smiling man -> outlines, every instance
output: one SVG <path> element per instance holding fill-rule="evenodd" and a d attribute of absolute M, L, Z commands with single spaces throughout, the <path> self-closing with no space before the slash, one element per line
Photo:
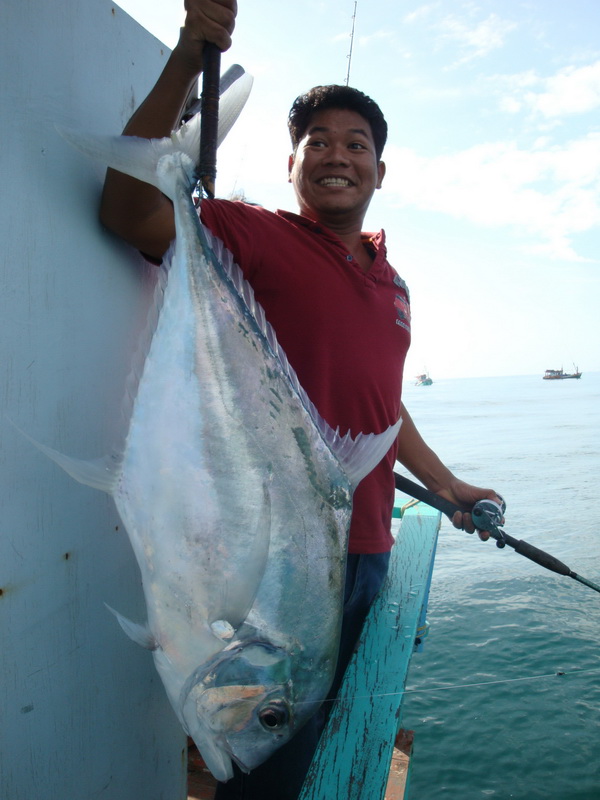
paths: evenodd
<path fill-rule="evenodd" d="M 337 234 L 346 244 L 349 251 L 368 272 L 370 264 L 361 239 L 362 224 L 374 191 L 381 188 L 386 166 L 380 159 L 388 128 L 379 109 L 370 99 L 347 87 L 316 87 L 307 95 L 297 99 L 290 114 L 289 125 L 294 151 L 289 160 L 290 180 L 294 187 L 301 216 L 319 220 Z M 369 121 L 361 114 L 369 111 L 378 135 L 379 145 L 375 141 L 375 133 Z M 305 119 L 307 106 L 313 110 L 309 120 Z M 301 133 L 301 125 L 310 122 L 306 132 Z M 338 103 L 341 107 L 327 107 L 332 103 Z"/>
<path fill-rule="evenodd" d="M 361 227 L 374 192 L 382 186 L 386 168 L 380 158 L 387 138 L 387 124 L 377 104 L 360 91 L 344 86 L 319 86 L 296 98 L 287 121 L 294 151 L 289 159 L 289 177 L 297 198 L 299 214 L 219 199 L 201 202 L 201 220 L 225 243 L 244 273 L 309 397 L 330 426 L 344 434 L 380 433 L 402 417 L 402 426 L 395 446 L 355 491 L 349 539 L 343 627 L 337 675 L 330 695 L 334 697 L 371 604 L 385 577 L 393 540 L 390 530 L 394 493 L 393 468 L 396 458 L 430 489 L 466 508 L 482 498 L 497 499 L 495 492 L 466 484 L 455 477 L 421 438 L 401 400 L 404 361 L 410 342 L 410 309 L 407 285 L 387 261 L 384 232 L 364 233 Z M 154 138 L 166 136 L 177 126 L 186 99 L 201 70 L 204 43 L 213 42 L 223 51 L 230 46 L 236 11 L 235 0 L 186 0 L 187 18 L 178 43 L 152 91 L 126 127 L 124 134 Z M 161 260 L 175 234 L 173 206 L 157 189 L 109 169 L 103 196 L 101 218 L 108 227 L 154 260 Z M 240 773 L 217 789 L 217 800 L 293 800 L 298 796 L 326 717 L 324 708 L 290 742 L 249 775 Z M 457 512 L 453 524 L 473 532 L 470 515 Z"/>

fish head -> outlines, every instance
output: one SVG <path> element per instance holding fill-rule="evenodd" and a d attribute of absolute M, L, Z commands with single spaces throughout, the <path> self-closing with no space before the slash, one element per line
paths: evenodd
<path fill-rule="evenodd" d="M 242 771 L 249 772 L 268 759 L 272 753 L 288 741 L 307 716 L 305 708 L 302 715 L 296 714 L 290 652 L 286 648 L 259 641 L 234 642 L 222 651 L 209 665 L 205 665 L 190 676 L 182 692 L 182 713 L 188 733 L 193 738 L 209 769 L 218 781 L 227 781 L 233 774 L 232 762 L 236 763 Z"/>
<path fill-rule="evenodd" d="M 195 702 L 201 740 L 196 743 L 208 767 L 218 780 L 227 780 L 215 772 L 214 766 L 219 770 L 224 763 L 230 771 L 234 761 L 243 772 L 249 772 L 268 759 L 270 755 L 290 738 L 293 727 L 293 716 L 286 687 L 249 686 L 240 684 L 224 687 L 216 687 L 197 692 Z"/>

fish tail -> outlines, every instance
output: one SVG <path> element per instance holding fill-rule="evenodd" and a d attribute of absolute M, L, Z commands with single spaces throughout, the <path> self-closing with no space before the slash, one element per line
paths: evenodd
<path fill-rule="evenodd" d="M 66 141 L 89 157 L 103 162 L 118 171 L 160 188 L 157 167 L 162 157 L 180 153 L 184 156 L 193 173 L 194 160 L 182 150 L 181 144 L 184 141 L 190 144 L 190 137 L 181 137 L 177 134 L 161 139 L 148 139 L 132 136 L 99 136 L 68 128 L 57 126 L 57 130 Z M 197 126 L 195 118 L 183 127 Z"/>
<path fill-rule="evenodd" d="M 88 156 L 101 161 L 114 169 L 161 188 L 157 174 L 157 166 L 162 158 L 176 153 L 183 154 L 186 171 L 191 176 L 199 156 L 200 142 L 200 114 L 196 114 L 190 121 L 184 124 L 168 137 L 157 139 L 148 139 L 131 136 L 98 136 L 70 128 L 56 126 L 59 133 L 72 145 Z M 251 76 L 244 72 L 220 96 L 217 142 L 219 146 L 235 122 L 247 100 L 251 89 L 253 80 Z"/>

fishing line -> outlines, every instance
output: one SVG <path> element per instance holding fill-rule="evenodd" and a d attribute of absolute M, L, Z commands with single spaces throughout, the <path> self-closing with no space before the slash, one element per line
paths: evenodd
<path fill-rule="evenodd" d="M 558 677 L 563 677 L 587 673 L 600 671 L 600 668 L 588 668 L 590 669 L 572 670 L 568 672 L 562 671 L 551 673 L 507 679 L 501 679 L 463 684 L 458 684 L 442 687 L 435 687 L 427 689 L 407 689 L 401 693 L 390 693 L 392 694 L 427 693 L 436 691 L 440 691 L 502 684 L 535 680 Z"/>
<path fill-rule="evenodd" d="M 596 672 L 600 672 L 600 667 L 594 668 L 578 669 L 567 671 L 559 671 L 537 675 L 518 677 L 520 678 L 501 679 L 486 681 L 435 687 L 431 688 L 409 688 L 399 692 L 376 693 L 365 695 L 354 695 L 343 700 L 356 700 L 369 699 L 377 697 L 391 697 L 409 694 L 419 694 L 468 688 L 475 688 L 484 686 L 504 684 L 578 675 Z M 334 703 L 336 698 L 331 699 L 327 699 L 322 703 Z M 300 703 L 296 705 L 309 704 L 314 704 L 314 701 L 310 702 Z"/>

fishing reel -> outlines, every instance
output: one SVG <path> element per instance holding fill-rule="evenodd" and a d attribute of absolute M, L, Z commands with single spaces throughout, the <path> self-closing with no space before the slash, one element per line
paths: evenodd
<path fill-rule="evenodd" d="M 494 501 L 487 499 L 479 501 L 475 504 L 470 512 L 475 526 L 479 530 L 484 530 L 493 533 L 496 540 L 497 547 L 501 548 L 505 547 L 506 542 L 504 540 L 503 533 L 498 529 L 504 522 L 504 513 L 506 509 L 506 504 L 503 498 L 499 495 L 501 503 L 499 504 Z"/>

